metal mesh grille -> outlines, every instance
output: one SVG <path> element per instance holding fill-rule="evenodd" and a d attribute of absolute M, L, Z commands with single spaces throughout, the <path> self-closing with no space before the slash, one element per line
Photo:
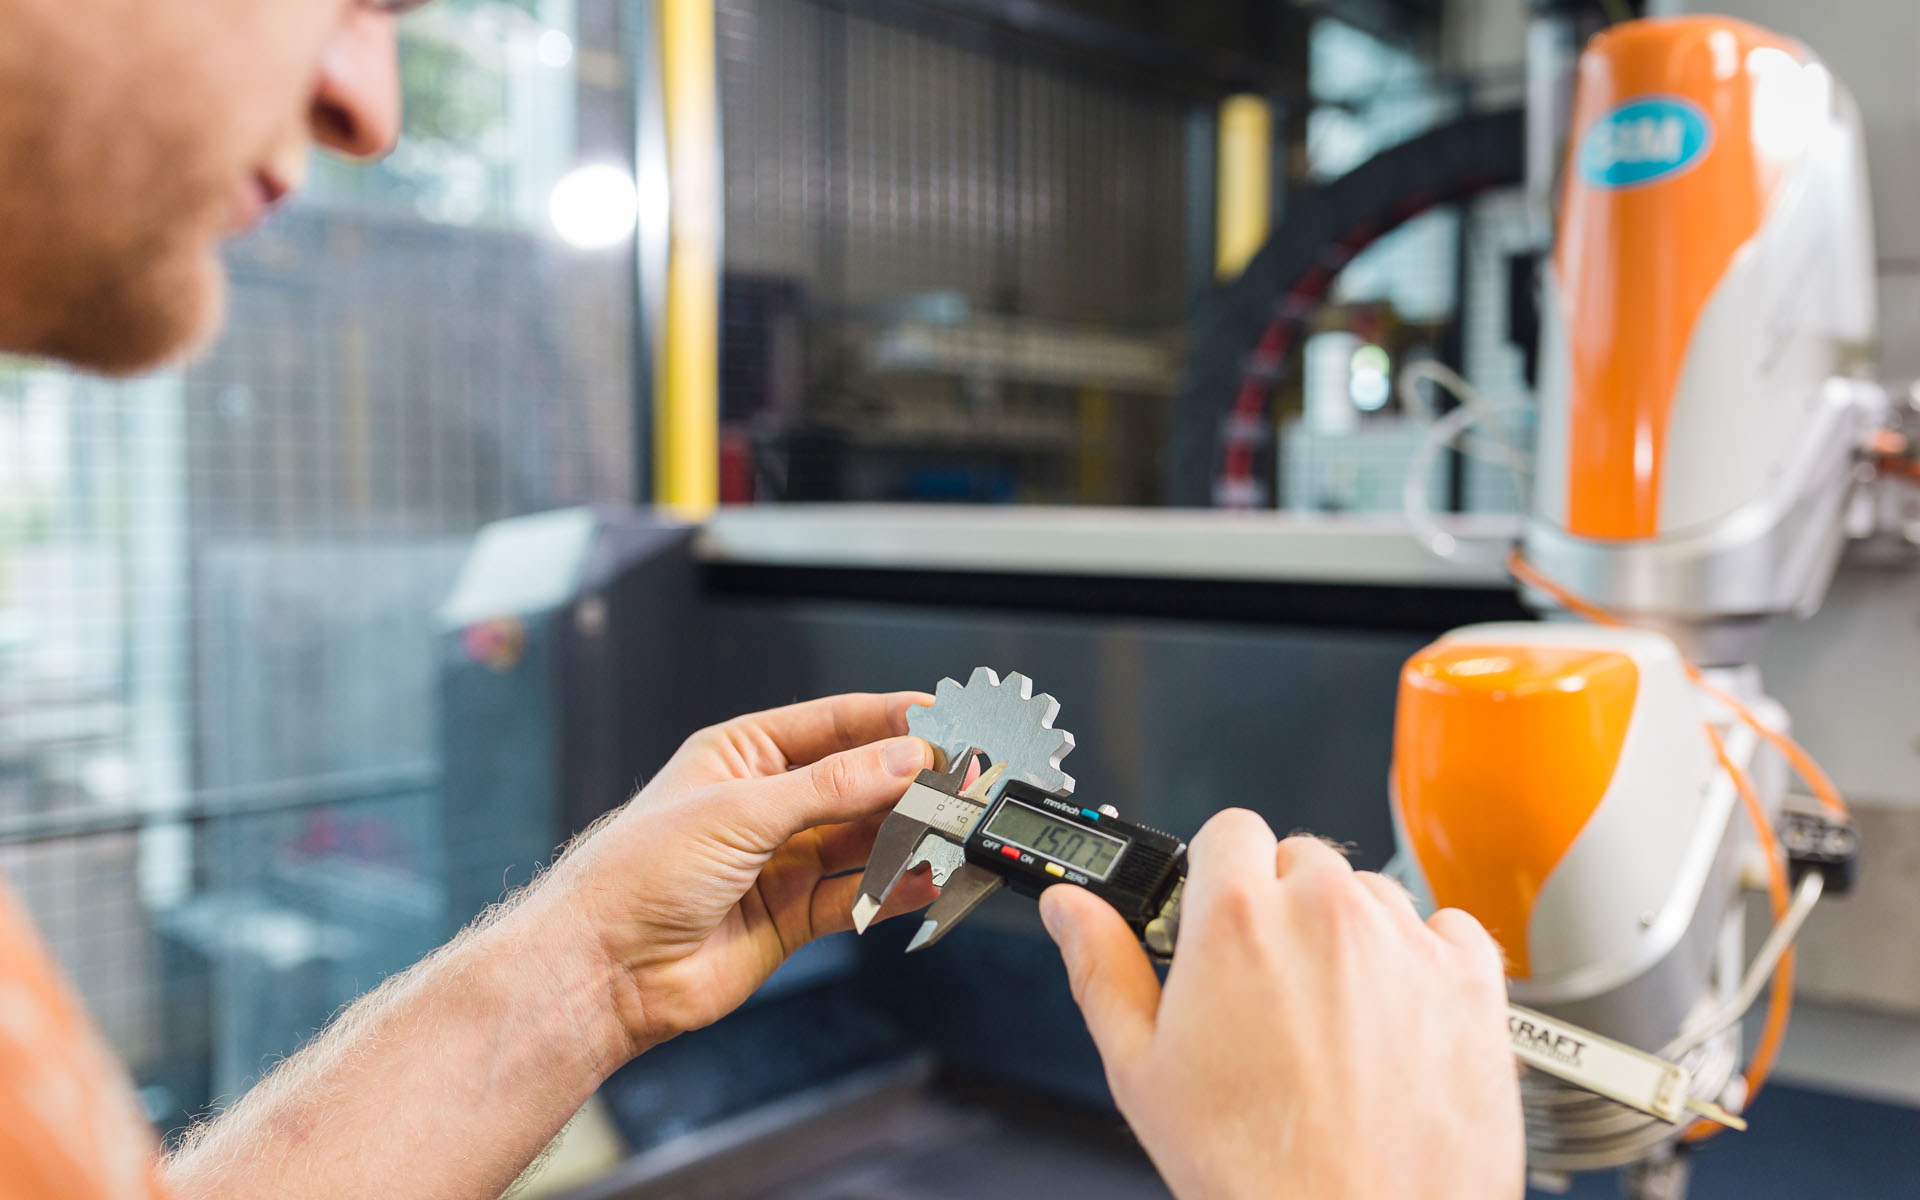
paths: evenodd
<path fill-rule="evenodd" d="M 1177 319 L 1184 285 L 1185 106 L 1133 87 L 1025 60 L 1011 38 L 996 47 L 960 46 L 929 32 L 809 0 L 724 0 L 719 6 L 727 269 L 791 277 L 835 304 L 868 305 L 924 291 L 956 292 L 976 308 L 1060 319 Z"/>
<path fill-rule="evenodd" d="M 1040 52 L 1013 30 L 977 28 L 963 37 L 913 5 L 846 5 L 805 0 L 723 0 L 718 7 L 727 312 L 722 367 L 726 414 L 739 442 L 756 437 L 761 456 L 758 484 L 727 499 L 1004 499 L 1144 502 L 1156 492 L 1154 445 L 1163 422 L 1186 305 L 1189 99 Z"/>

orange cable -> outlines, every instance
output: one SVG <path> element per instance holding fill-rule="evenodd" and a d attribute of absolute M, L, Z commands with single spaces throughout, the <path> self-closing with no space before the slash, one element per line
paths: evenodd
<path fill-rule="evenodd" d="M 1720 734 L 1709 720 L 1702 723 L 1718 763 L 1732 778 L 1766 861 L 1770 907 L 1776 924 L 1784 917 L 1791 900 L 1786 868 L 1774 833 L 1749 774 L 1733 761 Z M 1829 809 L 1844 817 L 1847 810 L 1830 778 L 1795 740 L 1765 725 L 1745 704 L 1707 681 L 1695 665 L 1682 659 L 1690 680 L 1779 750 Z M 1759 1041 L 1745 1073 L 1747 1094 L 1743 1109 L 1751 1106 L 1769 1076 L 1783 1041 L 1791 1011 L 1796 949 L 1789 947 L 1776 966 L 1771 982 L 1768 1006 Z M 1508 557 L 1508 569 L 1519 581 L 1544 593 L 1570 611 L 1600 625 L 1625 628 L 1627 623 L 1546 577 L 1515 548 Z M 1711 1121 L 1697 1121 L 1682 1136 L 1687 1143 L 1699 1143 L 1716 1135 L 1722 1127 Z"/>
<path fill-rule="evenodd" d="M 1733 780 L 1748 818 L 1760 842 L 1767 868 L 1770 907 L 1776 924 L 1784 918 L 1790 902 L 1789 880 L 1778 844 L 1750 775 L 1733 761 L 1718 730 L 1706 722 L 1705 728 L 1716 758 Z M 1755 1051 L 1746 1068 L 1747 1093 L 1742 1108 L 1749 1108 L 1769 1077 L 1785 1034 L 1791 1010 L 1795 952 L 1791 945 L 1776 965 L 1771 982 L 1767 1012 Z M 1717 1135 L 1722 1127 L 1718 1123 L 1704 1120 L 1695 1122 L 1683 1135 L 1683 1140 L 1693 1145 Z"/>
<path fill-rule="evenodd" d="M 1843 820 L 1849 817 L 1849 810 L 1836 786 L 1828 775 L 1802 746 L 1790 736 L 1761 722 L 1744 703 L 1706 680 L 1699 670 L 1688 663 L 1688 674 L 1696 686 L 1730 710 L 1785 757 L 1794 770 L 1809 786 L 1829 814 Z"/>
<path fill-rule="evenodd" d="M 1509 552 L 1506 564 L 1510 572 L 1523 583 L 1545 593 L 1568 610 L 1597 624 L 1613 627 L 1625 627 L 1626 623 L 1605 610 L 1589 602 L 1548 578 L 1527 560 L 1518 547 Z"/>

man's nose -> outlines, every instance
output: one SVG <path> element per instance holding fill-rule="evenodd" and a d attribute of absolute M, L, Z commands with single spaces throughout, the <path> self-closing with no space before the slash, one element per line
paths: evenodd
<path fill-rule="evenodd" d="M 393 16 L 354 4 L 328 39 L 321 56 L 308 119 L 315 140 L 323 146 L 350 157 L 374 158 L 389 152 L 397 140 L 402 111 Z"/>

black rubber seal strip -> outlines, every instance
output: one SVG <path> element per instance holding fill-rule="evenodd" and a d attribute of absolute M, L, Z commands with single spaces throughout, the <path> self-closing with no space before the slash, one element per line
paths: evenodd
<path fill-rule="evenodd" d="M 1532 619 L 1513 589 L 1272 581 L 785 566 L 714 563 L 703 567 L 704 587 L 711 597 L 841 601 L 967 609 L 1003 610 L 1109 618 L 1133 618 L 1439 634 L 1466 623 Z"/>

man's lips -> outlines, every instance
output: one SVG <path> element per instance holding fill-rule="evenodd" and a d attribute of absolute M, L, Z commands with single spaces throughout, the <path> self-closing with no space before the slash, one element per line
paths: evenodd
<path fill-rule="evenodd" d="M 281 206 L 290 196 L 293 190 L 292 184 L 269 172 L 256 172 L 255 178 L 258 186 L 265 199 L 267 209 L 271 212 Z"/>
<path fill-rule="evenodd" d="M 255 229 L 274 211 L 284 203 L 294 190 L 292 184 L 271 172 L 262 170 L 254 172 L 243 180 L 236 193 L 233 232 L 242 233 Z"/>

